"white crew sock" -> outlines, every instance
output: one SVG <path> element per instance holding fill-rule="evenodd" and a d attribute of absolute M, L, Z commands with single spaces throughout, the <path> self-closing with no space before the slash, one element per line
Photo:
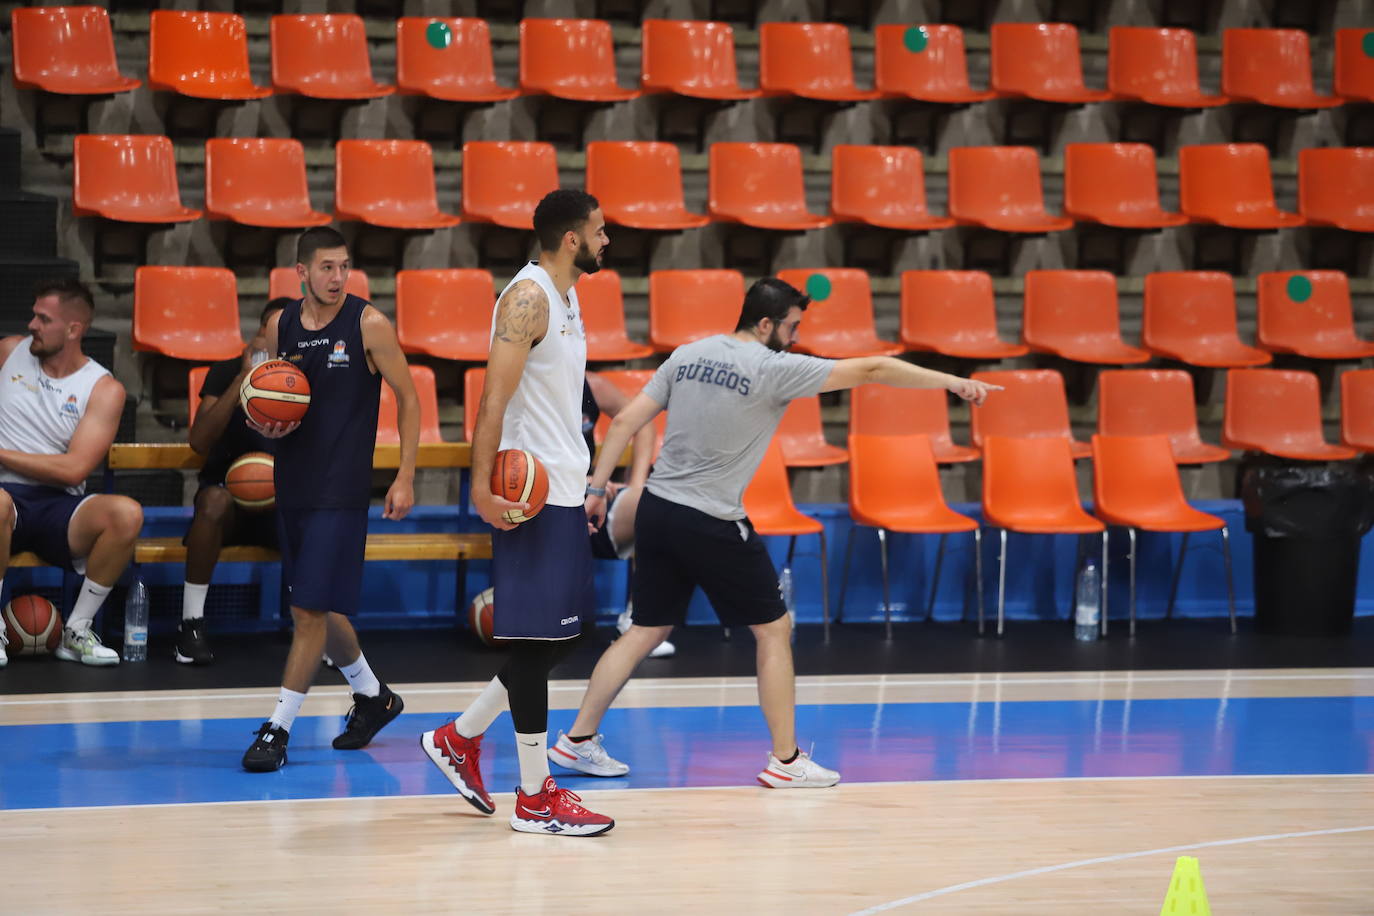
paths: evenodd
<path fill-rule="evenodd" d="M 272 724 L 289 731 L 307 694 L 293 691 L 283 687 L 280 691 L 276 707 L 270 719 Z"/>
<path fill-rule="evenodd" d="M 459 735 L 465 738 L 474 738 L 483 734 L 500 714 L 509 708 L 508 694 L 506 688 L 496 676 L 490 682 L 455 722 L 455 728 Z"/>
<path fill-rule="evenodd" d="M 195 584 L 188 582 L 184 582 L 183 589 L 183 620 L 189 620 L 203 617 L 208 592 L 209 584 Z"/>
<path fill-rule="evenodd" d="M 98 585 L 87 577 L 83 581 L 74 607 L 67 621 L 66 627 L 78 633 L 90 628 L 91 623 L 111 591 L 113 586 Z"/>
<path fill-rule="evenodd" d="M 339 666 L 339 671 L 346 677 L 352 693 L 368 697 L 376 697 L 380 695 L 381 684 L 373 672 L 364 655 L 360 653 L 355 662 L 346 666 Z"/>
<path fill-rule="evenodd" d="M 529 734 L 516 733 L 521 789 L 529 797 L 540 793 L 550 773 L 547 752 L 547 731 Z"/>

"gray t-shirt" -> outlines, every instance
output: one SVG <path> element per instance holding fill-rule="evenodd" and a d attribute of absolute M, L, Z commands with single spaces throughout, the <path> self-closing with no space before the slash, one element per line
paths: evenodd
<path fill-rule="evenodd" d="M 642 392 L 668 410 L 665 439 L 646 487 L 657 496 L 724 520 L 745 519 L 742 496 L 761 462 L 777 426 L 790 401 L 818 393 L 834 365 L 831 360 L 771 350 L 759 342 L 746 342 L 730 335 L 717 335 L 679 347 L 657 371 Z"/>

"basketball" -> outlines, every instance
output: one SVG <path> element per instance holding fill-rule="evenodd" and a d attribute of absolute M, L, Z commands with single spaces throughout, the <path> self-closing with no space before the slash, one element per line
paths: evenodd
<path fill-rule="evenodd" d="M 300 421 L 304 417 L 310 402 L 310 386 L 303 372 L 291 363 L 283 360 L 270 360 L 256 366 L 245 379 L 240 390 L 240 403 L 249 418 L 260 425 Z"/>
<path fill-rule="evenodd" d="M 4 608 L 4 621 L 8 638 L 8 652 L 17 655 L 41 655 L 49 653 L 60 645 L 63 622 L 52 603 L 40 595 L 22 595 L 14 598 Z"/>
<path fill-rule="evenodd" d="M 274 457 L 266 452 L 249 452 L 236 459 L 226 473 L 225 486 L 237 505 L 247 510 L 258 511 L 272 508 L 275 500 L 274 479 Z"/>
<path fill-rule="evenodd" d="M 507 449 L 497 453 L 490 484 L 492 493 L 512 502 L 528 503 L 528 511 L 512 510 L 503 513 L 503 519 L 516 525 L 531 520 L 544 506 L 547 498 L 549 483 L 547 471 L 539 460 L 530 452 L 518 449 Z"/>
<path fill-rule="evenodd" d="M 480 642 L 486 646 L 504 645 L 508 640 L 493 637 L 494 613 L 493 588 L 488 587 L 476 595 L 469 604 L 468 619 L 470 629 Z"/>

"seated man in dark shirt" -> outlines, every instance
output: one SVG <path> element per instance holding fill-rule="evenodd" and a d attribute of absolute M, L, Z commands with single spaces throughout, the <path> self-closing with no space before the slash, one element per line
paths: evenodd
<path fill-rule="evenodd" d="M 210 368 L 200 392 L 201 401 L 189 434 L 190 446 L 206 459 L 199 475 L 199 488 L 194 501 L 194 515 L 184 540 L 187 550 L 182 619 L 177 638 L 175 660 L 187 664 L 210 664 L 213 658 L 205 631 L 204 614 L 209 583 L 224 544 L 276 547 L 275 510 L 249 511 L 237 506 L 225 486 L 225 477 L 234 460 L 251 451 L 274 452 L 274 443 L 251 428 L 239 402 L 238 389 L 257 361 L 266 358 L 266 339 L 261 335 L 270 317 L 291 301 L 285 297 L 269 301 L 263 311 L 258 332 L 242 357 L 217 362 Z"/>

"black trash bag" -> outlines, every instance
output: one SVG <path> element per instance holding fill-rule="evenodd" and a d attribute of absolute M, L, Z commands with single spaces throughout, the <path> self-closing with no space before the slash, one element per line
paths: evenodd
<path fill-rule="evenodd" d="M 1315 539 L 1361 537 L 1374 526 L 1374 472 L 1348 463 L 1315 463 L 1296 465 L 1287 462 L 1269 465 L 1255 463 L 1243 471 L 1241 494 L 1248 532 L 1274 537 L 1299 537 Z"/>

